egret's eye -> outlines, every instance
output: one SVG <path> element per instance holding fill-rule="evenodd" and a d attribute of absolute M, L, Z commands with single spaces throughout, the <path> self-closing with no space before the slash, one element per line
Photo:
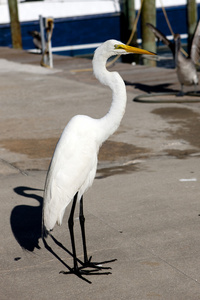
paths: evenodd
<path fill-rule="evenodd" d="M 114 46 L 115 49 L 124 49 L 123 46 L 124 45 L 116 44 Z"/>

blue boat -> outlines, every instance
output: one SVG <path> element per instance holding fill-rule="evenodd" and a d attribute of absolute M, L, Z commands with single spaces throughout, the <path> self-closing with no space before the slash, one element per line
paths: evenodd
<path fill-rule="evenodd" d="M 120 0 L 87 0 L 83 1 L 55 0 L 45 0 L 43 1 L 19 1 L 18 6 L 21 28 L 23 49 L 30 50 L 34 49 L 33 39 L 28 32 L 33 31 L 40 31 L 39 20 L 39 15 L 46 17 L 52 17 L 54 20 L 54 26 L 52 38 L 52 52 L 59 54 L 73 56 L 91 54 L 98 45 L 108 39 L 121 39 L 121 27 L 120 23 L 121 17 L 121 13 Z M 174 32 L 181 34 L 182 40 L 186 42 L 187 38 L 186 1 L 179 0 L 174 6 L 172 0 L 163 1 L 169 20 Z M 0 0 L 0 11 L 2 12 L 0 16 L 0 46 L 5 46 L 12 47 L 11 34 L 9 20 L 8 5 L 6 0 Z M 157 7 L 156 12 L 157 26 L 168 38 L 172 38 L 170 31 L 164 17 L 162 9 L 156 2 Z M 137 33 L 138 43 L 141 43 L 141 37 L 140 20 L 137 26 Z M 140 5 L 140 0 L 135 1 L 137 10 Z M 200 12 L 200 5 L 198 2 L 198 15 Z"/>

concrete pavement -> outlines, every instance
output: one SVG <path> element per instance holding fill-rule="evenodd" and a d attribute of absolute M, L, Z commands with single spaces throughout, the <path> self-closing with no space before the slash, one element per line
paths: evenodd
<path fill-rule="evenodd" d="M 200 245 L 199 229 L 200 223 L 200 190 L 199 186 L 200 174 L 199 167 L 200 145 L 200 105 L 196 103 L 174 104 L 144 104 L 132 102 L 133 97 L 141 92 L 144 85 L 158 89 L 166 83 L 172 84 L 172 88 L 178 89 L 178 84 L 174 70 L 169 70 L 117 64 L 113 67 L 118 70 L 127 83 L 128 100 L 126 112 L 119 130 L 103 146 L 99 154 L 99 163 L 97 175 L 92 187 L 85 196 L 85 209 L 88 250 L 94 261 L 118 260 L 107 265 L 113 268 L 110 275 L 91 275 L 80 278 L 72 274 L 68 275 L 60 274 L 61 270 L 66 270 L 73 265 L 70 240 L 67 223 L 70 207 L 66 211 L 62 226 L 54 229 L 53 234 L 54 240 L 49 236 L 47 242 L 52 250 L 48 252 L 41 240 L 41 211 L 43 190 L 47 168 L 55 145 L 64 127 L 74 114 L 87 114 L 96 118 L 105 114 L 110 105 L 111 93 L 94 79 L 91 72 L 76 72 L 71 70 L 91 67 L 91 62 L 86 60 L 55 57 L 55 70 L 47 70 L 37 66 L 39 58 L 23 52 L 13 53 L 2 48 L 0 63 L 0 100 L 1 104 L 0 119 L 1 129 L 0 152 L 1 201 L 0 220 L 1 229 L 0 238 L 0 299 L 68 299 L 72 300 L 87 299 L 144 300 L 149 299 L 200 300 L 200 257 L 199 253 Z M 75 224 L 77 251 L 79 258 L 83 259 L 78 220 Z"/>

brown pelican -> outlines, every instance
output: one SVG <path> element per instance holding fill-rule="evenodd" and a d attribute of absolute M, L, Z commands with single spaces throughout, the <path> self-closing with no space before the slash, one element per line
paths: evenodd
<path fill-rule="evenodd" d="M 190 50 L 189 56 L 187 57 L 182 54 L 181 47 L 181 42 L 180 35 L 175 33 L 174 37 L 174 41 L 172 42 L 166 38 L 167 37 L 151 24 L 149 23 L 146 24 L 152 31 L 157 39 L 161 40 L 163 43 L 169 47 L 173 54 L 175 61 L 176 68 L 177 74 L 178 79 L 181 85 L 181 90 L 180 95 L 183 95 L 183 86 L 186 85 L 194 85 L 196 91 L 196 86 L 198 83 L 198 77 L 196 67 L 195 65 L 198 63 L 200 56 L 200 20 L 195 31 Z"/>
<path fill-rule="evenodd" d="M 41 36 L 41 34 L 37 31 L 31 31 L 27 32 L 33 37 L 33 42 L 36 48 L 42 51 Z"/>

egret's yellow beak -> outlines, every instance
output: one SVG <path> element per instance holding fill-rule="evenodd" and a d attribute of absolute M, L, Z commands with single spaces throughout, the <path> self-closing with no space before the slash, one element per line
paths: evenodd
<path fill-rule="evenodd" d="M 156 55 L 155 53 L 139 48 L 134 47 L 127 45 L 121 44 L 117 44 L 119 45 L 115 45 L 115 49 L 122 49 L 129 53 L 141 54 L 152 55 Z"/>

